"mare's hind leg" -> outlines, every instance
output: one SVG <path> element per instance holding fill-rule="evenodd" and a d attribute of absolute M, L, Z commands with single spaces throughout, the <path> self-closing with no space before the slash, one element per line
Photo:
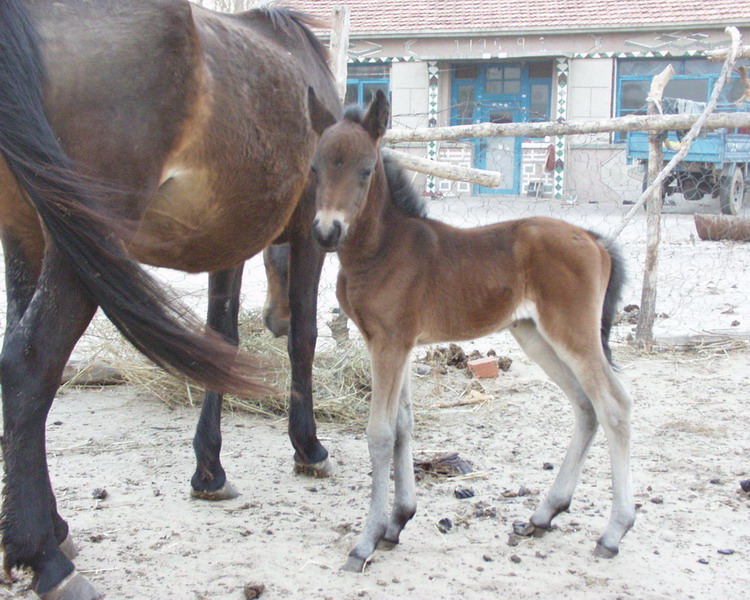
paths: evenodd
<path fill-rule="evenodd" d="M 372 397 L 367 432 L 368 445 L 372 467 L 371 501 L 368 515 L 363 533 L 348 558 L 342 569 L 361 573 L 367 560 L 384 537 L 389 526 L 388 507 L 388 495 L 390 479 L 390 467 L 394 454 L 399 406 L 399 398 L 406 365 L 408 361 L 409 350 L 381 344 L 369 348 L 372 368 Z"/>
<path fill-rule="evenodd" d="M 591 402 L 571 370 L 559 357 L 551 345 L 546 341 L 532 321 L 519 321 L 510 330 L 526 354 L 539 365 L 567 396 L 573 409 L 575 421 L 573 433 L 564 459 L 549 493 L 533 514 L 530 521 L 533 526 L 542 530 L 549 529 L 555 516 L 568 509 L 580 477 L 581 470 L 597 429 L 597 418 Z"/>
<path fill-rule="evenodd" d="M 312 217 L 306 214 L 306 210 L 314 206 L 307 192 L 300 202 L 294 224 L 289 231 L 290 256 L 289 261 L 289 295 L 290 325 L 288 339 L 288 350 L 291 366 L 291 384 L 288 431 L 294 450 L 295 472 L 321 477 L 328 477 L 332 471 L 327 449 L 318 441 L 313 409 L 312 368 L 317 337 L 317 303 L 318 287 L 325 254 L 312 237 Z"/>
<path fill-rule="evenodd" d="M 208 500 L 222 500 L 238 497 L 238 491 L 227 481 L 225 472 L 221 464 L 220 455 L 222 445 L 221 424 L 222 394 L 207 389 L 193 442 L 197 463 L 197 468 L 191 480 L 192 496 Z M 233 268 L 209 274 L 209 298 L 207 324 L 235 345 L 239 344 L 238 318 L 243 268 L 243 264 Z"/>
<path fill-rule="evenodd" d="M 2 239 L 5 265 L 6 289 L 6 331 L 3 342 L 3 349 L 10 338 L 10 332 L 16 327 L 27 308 L 35 291 L 38 275 L 38 267 L 32 264 L 18 239 L 11 233 L 5 232 Z M 48 495 L 51 500 L 50 510 L 53 516 L 53 524 L 56 538 L 65 556 L 72 560 L 78 554 L 78 550 L 69 533 L 69 527 L 65 520 L 59 515 L 49 479 L 47 479 Z"/>
<path fill-rule="evenodd" d="M 416 493 L 411 440 L 412 440 L 413 418 L 411 390 L 411 381 L 409 363 L 407 363 L 400 392 L 393 460 L 394 466 L 395 494 L 393 507 L 387 529 L 383 541 L 386 547 L 392 547 L 399 543 L 400 533 L 416 511 Z"/>
<path fill-rule="evenodd" d="M 19 566 L 30 566 L 34 572 L 33 588 L 43 599 L 68 600 L 92 600 L 100 596 L 82 575 L 76 573 L 73 564 L 59 548 L 60 523 L 50 485 L 45 452 L 45 421 L 59 384 L 64 366 L 75 344 L 87 326 L 95 310 L 68 264 L 62 259 L 54 248 L 49 248 L 36 289 L 18 324 L 7 332 L 0 363 L 4 424 L 3 450 L 5 461 L 5 482 L 2 512 L 2 532 L 6 571 Z"/>

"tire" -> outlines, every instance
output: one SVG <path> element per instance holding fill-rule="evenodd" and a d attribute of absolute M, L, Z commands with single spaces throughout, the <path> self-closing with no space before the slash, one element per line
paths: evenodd
<path fill-rule="evenodd" d="M 728 215 L 737 215 L 741 210 L 745 191 L 744 178 L 744 173 L 742 167 L 738 166 L 734 166 L 734 168 L 730 170 L 730 174 L 721 177 L 721 183 L 719 193 L 721 212 Z"/>
<path fill-rule="evenodd" d="M 705 194 L 703 189 L 701 189 L 699 181 L 692 177 L 687 177 L 681 181 L 681 188 L 683 196 L 686 200 L 693 201 L 701 200 Z"/>

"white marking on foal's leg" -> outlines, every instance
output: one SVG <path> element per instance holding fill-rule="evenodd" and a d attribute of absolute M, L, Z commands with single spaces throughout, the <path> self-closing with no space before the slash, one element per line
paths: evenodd
<path fill-rule="evenodd" d="M 386 533 L 388 522 L 388 495 L 390 479 L 390 465 L 393 457 L 396 438 L 397 415 L 399 404 L 398 399 L 402 384 L 408 353 L 400 354 L 396 349 L 388 348 L 381 352 L 376 352 L 371 347 L 372 380 L 373 388 L 370 415 L 367 430 L 368 444 L 372 466 L 372 482 L 370 508 L 363 533 L 345 563 L 344 570 L 359 572 L 363 570 L 366 561 L 373 552 Z"/>
<path fill-rule="evenodd" d="M 413 422 L 411 390 L 410 364 L 407 364 L 403 378 L 397 419 L 394 458 L 395 499 L 393 508 L 386 533 L 383 541 L 391 547 L 399 542 L 399 536 L 408 521 L 414 516 L 416 509 L 416 491 L 411 440 L 412 436 Z"/>
<path fill-rule="evenodd" d="M 607 384 L 604 391 L 603 401 L 600 406 L 596 406 L 598 415 L 606 434 L 609 446 L 612 472 L 613 504 L 609 523 L 598 541 L 596 551 L 597 556 L 609 558 L 618 553 L 620 541 L 633 525 L 635 520 L 635 509 L 632 486 L 630 462 L 630 420 L 632 401 L 609 365 L 607 365 Z"/>
<path fill-rule="evenodd" d="M 597 420 L 590 401 L 570 367 L 563 361 L 553 347 L 543 336 L 535 324 L 528 320 L 515 324 L 510 330 L 525 353 L 541 367 L 554 383 L 558 385 L 568 398 L 574 411 L 575 420 L 573 433 L 564 459 L 553 484 L 549 492 L 530 519 L 533 526 L 542 529 L 549 529 L 553 518 L 569 507 L 575 490 L 579 481 L 582 468 L 597 429 Z"/>

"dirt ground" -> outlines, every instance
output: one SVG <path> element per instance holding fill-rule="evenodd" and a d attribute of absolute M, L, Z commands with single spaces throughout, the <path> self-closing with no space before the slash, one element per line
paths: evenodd
<path fill-rule="evenodd" d="M 81 550 L 75 564 L 110 599 L 241 600 L 263 585 L 262 599 L 414 599 L 555 598 L 722 599 L 747 597 L 750 586 L 750 495 L 740 489 L 739 481 L 750 478 L 750 349 L 635 354 L 625 342 L 633 327 L 621 324 L 615 331 L 613 353 L 635 402 L 632 447 L 635 496 L 639 505 L 635 527 L 623 540 L 620 555 L 612 560 L 594 559 L 592 551 L 610 510 L 609 460 L 603 435 L 597 436 L 570 511 L 556 518 L 557 529 L 540 538 L 523 538 L 517 546 L 508 544 L 514 521 L 526 520 L 551 485 L 569 439 L 573 420 L 566 399 L 514 346 L 508 334 L 465 347 L 493 348 L 514 360 L 508 373 L 484 383 L 486 400 L 477 405 L 437 409 L 432 406 L 457 400 L 469 381 L 464 373 L 414 375 L 420 401 L 414 451 L 420 458 L 453 451 L 472 463 L 475 473 L 461 480 L 426 477 L 418 482 L 418 511 L 395 551 L 377 552 L 363 575 L 339 571 L 363 524 L 369 495 L 369 461 L 363 428 L 321 423 L 318 431 L 331 453 L 336 476 L 321 481 L 294 475 L 285 421 L 229 412 L 224 418 L 224 464 L 241 497 L 216 505 L 189 498 L 189 481 L 194 465 L 191 443 L 198 408 L 169 408 L 133 386 L 62 390 L 48 420 L 48 462 L 59 505 Z M 660 282 L 658 334 L 689 334 L 708 329 L 747 330 L 750 323 L 750 250 L 746 244 L 696 244 L 689 214 L 667 216 Z M 622 242 L 633 275 L 623 303 L 638 302 L 645 227 L 641 222 L 625 230 Z M 624 208 L 557 206 L 553 213 L 604 232 L 618 222 Z M 0 586 L 0 598 L 34 599 L 28 576 L 18 572 L 16 582 Z M 456 214 L 463 225 L 472 213 L 480 223 L 500 219 L 484 205 L 465 205 Z M 264 286 L 257 276 L 246 278 L 245 294 L 260 303 Z M 500 205 L 505 217 L 541 212 L 538 207 Z M 327 319 L 332 287 L 322 288 L 321 320 Z M 191 279 L 169 280 L 178 289 L 195 289 Z M 474 497 L 461 499 L 453 493 L 458 486 L 472 489 Z M 442 519 L 450 519 L 453 527 L 443 533 L 437 526 Z"/>
<path fill-rule="evenodd" d="M 551 483 L 569 437 L 572 419 L 566 401 L 520 353 L 513 355 L 512 369 L 484 387 L 489 400 L 474 406 L 422 411 L 415 435 L 415 452 L 419 457 L 453 451 L 472 463 L 475 473 L 463 480 L 424 478 L 418 483 L 419 510 L 395 551 L 377 552 L 363 575 L 338 571 L 362 526 L 367 509 L 369 462 L 363 430 L 322 423 L 319 431 L 335 462 L 336 476 L 322 481 L 293 475 L 284 421 L 234 414 L 225 415 L 224 465 L 242 496 L 217 505 L 190 499 L 187 487 L 194 463 L 190 444 L 197 408 L 170 409 L 128 387 L 66 390 L 55 404 L 47 428 L 50 467 L 62 514 L 68 518 L 81 551 L 76 564 L 110 599 L 243 599 L 247 585 L 264 585 L 263 598 L 377 599 L 522 598 L 745 598 L 750 584 L 750 496 L 739 488 L 739 480 L 750 477 L 750 440 L 747 424 L 750 353 L 631 357 L 625 349 L 615 349 L 623 378 L 635 399 L 633 464 L 638 520 L 613 561 L 593 558 L 592 551 L 610 508 L 609 463 L 602 434 L 597 437 L 570 512 L 557 517 L 558 528 L 541 538 L 525 538 L 516 546 L 508 545 L 513 522 L 527 519 Z M 469 380 L 459 372 L 442 377 L 443 392 L 436 396 L 434 376 L 417 376 L 420 389 L 432 390 L 433 404 L 448 399 Z M 0 587 L 0 598 L 34 598 L 23 575 L 10 587 Z M 459 486 L 474 490 L 473 498 L 457 499 L 453 491 Z M 447 517 L 454 525 L 446 534 L 436 524 Z M 96 490 L 107 490 L 106 499 L 94 499 Z"/>

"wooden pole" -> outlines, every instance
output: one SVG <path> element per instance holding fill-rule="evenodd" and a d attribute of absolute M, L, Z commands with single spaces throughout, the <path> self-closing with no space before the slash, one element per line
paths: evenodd
<path fill-rule="evenodd" d="M 333 7 L 332 18 L 332 26 L 329 50 L 331 56 L 332 66 L 332 70 L 335 77 L 340 100 L 344 102 L 346 91 L 350 22 L 350 7 L 341 5 Z"/>
<path fill-rule="evenodd" d="M 547 135 L 580 135 L 596 133 L 637 131 L 687 130 L 698 120 L 698 115 L 678 114 L 676 115 L 649 115 L 620 117 L 590 121 L 581 121 L 495 124 L 491 123 L 445 127 L 407 129 L 392 129 L 387 132 L 384 139 L 389 143 L 446 140 L 455 141 L 470 138 L 493 137 L 543 137 Z M 750 126 L 750 112 L 713 113 L 702 126 L 706 130 Z"/>
<path fill-rule="evenodd" d="M 728 57 L 731 49 L 731 47 L 722 49 L 710 51 L 706 51 L 705 54 L 708 60 L 713 61 L 723 61 Z M 737 51 L 736 58 L 750 58 L 750 46 L 740 46 Z"/>
<path fill-rule="evenodd" d="M 651 193 L 647 196 L 647 242 L 641 302 L 636 329 L 636 342 L 649 351 L 653 343 L 653 325 L 655 320 L 656 306 L 658 253 L 660 238 L 661 212 L 664 185 L 650 186 Z M 661 113 L 661 103 L 664 89 L 675 72 L 670 63 L 661 73 L 653 78 L 648 97 L 648 114 L 653 115 Z M 650 184 L 655 181 L 662 167 L 662 134 L 652 132 L 649 137 L 649 146 L 648 179 Z"/>
<path fill-rule="evenodd" d="M 409 170 L 428 174 L 447 179 L 467 182 L 491 188 L 500 186 L 502 182 L 501 174 L 497 172 L 471 168 L 434 161 L 384 147 L 380 152 L 385 156 L 389 157 L 398 165 Z"/>

